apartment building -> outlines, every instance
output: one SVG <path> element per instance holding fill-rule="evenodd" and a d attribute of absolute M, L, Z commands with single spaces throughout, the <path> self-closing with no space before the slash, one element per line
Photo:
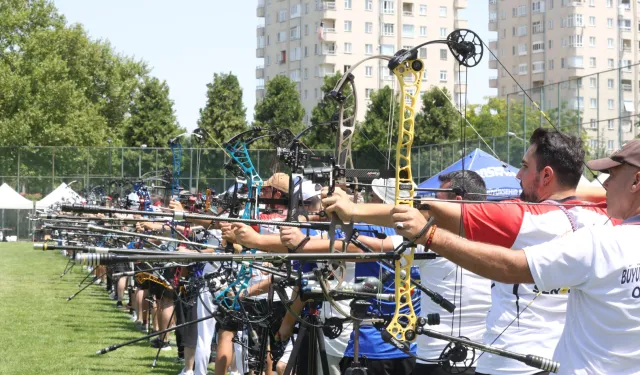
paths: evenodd
<path fill-rule="evenodd" d="M 489 0 L 489 30 L 497 33 L 497 38 L 489 43 L 490 48 L 523 88 L 545 109 L 557 108 L 558 103 L 565 103 L 571 108 L 578 108 L 581 112 L 581 127 L 587 131 L 591 148 L 612 152 L 637 135 L 638 92 L 640 88 L 637 65 L 639 45 L 640 19 L 638 1 L 628 0 L 548 0 L 544 1 L 520 0 Z M 489 58 L 489 68 L 497 70 L 497 75 L 489 79 L 490 87 L 497 88 L 499 97 L 517 98 L 519 89 L 494 58 Z"/>
<path fill-rule="evenodd" d="M 455 29 L 467 27 L 467 21 L 458 19 L 458 10 L 466 7 L 467 0 L 337 0 L 333 1 L 313 0 L 258 0 L 257 15 L 261 20 L 257 29 L 257 58 L 263 58 L 263 65 L 256 68 L 257 85 L 256 90 L 257 101 L 264 97 L 266 82 L 277 75 L 286 75 L 297 83 L 302 105 L 306 111 L 305 122 L 310 123 L 312 110 L 322 98 L 321 88 L 325 76 L 346 71 L 352 65 L 368 57 L 378 55 L 392 55 L 401 48 L 409 48 L 430 40 L 444 38 Z M 422 89 L 426 90 L 433 85 L 444 86 L 452 93 L 465 92 L 466 86 L 458 83 L 458 67 L 444 44 L 419 49 L 419 55 L 425 62 Z M 362 64 L 354 73 L 358 99 L 358 120 L 363 120 L 371 92 L 388 85 L 396 88 L 395 78 L 386 67 L 385 61 L 375 59 Z M 467 82 L 463 76 L 460 82 Z"/>

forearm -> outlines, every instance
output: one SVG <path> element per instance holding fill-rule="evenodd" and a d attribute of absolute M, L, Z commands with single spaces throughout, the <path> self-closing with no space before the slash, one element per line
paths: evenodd
<path fill-rule="evenodd" d="M 249 297 L 263 294 L 267 292 L 268 291 L 271 284 L 271 279 L 270 277 L 266 279 L 261 281 L 257 284 L 251 286 L 246 289 L 247 292 L 246 297 Z"/>
<path fill-rule="evenodd" d="M 281 242 L 279 235 L 259 235 L 255 240 L 247 241 L 246 243 L 238 242 L 246 247 L 259 250 L 268 252 L 281 253 L 287 253 L 288 250 Z"/>
<path fill-rule="evenodd" d="M 362 222 L 387 227 L 393 227 L 394 223 L 392 219 L 392 212 L 393 206 L 385 204 L 357 204 L 352 213 L 354 223 L 355 222 Z"/>
<path fill-rule="evenodd" d="M 427 218 L 433 216 L 437 225 L 442 228 L 455 232 L 460 232 L 462 205 L 457 203 L 429 201 L 430 210 L 420 212 Z M 359 204 L 354 208 L 353 217 L 354 222 L 362 222 L 385 227 L 393 228 L 395 224 L 392 217 L 392 212 L 393 206 L 385 204 Z"/>
<path fill-rule="evenodd" d="M 334 252 L 330 248 L 330 240 L 327 239 L 311 238 L 303 248 L 301 252 L 308 253 L 321 253 Z M 362 252 L 358 247 L 350 243 L 347 248 L 347 252 L 359 253 Z M 336 240 L 334 243 L 334 249 L 342 252 L 343 244 L 344 240 Z"/>
<path fill-rule="evenodd" d="M 205 228 L 206 228 L 213 222 L 210 220 L 201 219 L 193 218 L 189 218 L 185 220 L 191 223 L 203 226 Z"/>
<path fill-rule="evenodd" d="M 520 250 L 515 250 L 493 245 L 470 241 L 441 229 L 437 229 L 430 248 L 434 251 L 458 265 L 476 274 L 492 280 L 508 284 L 529 283 L 534 283 L 524 252 Z M 425 235 L 418 241 L 421 245 L 426 243 Z"/>

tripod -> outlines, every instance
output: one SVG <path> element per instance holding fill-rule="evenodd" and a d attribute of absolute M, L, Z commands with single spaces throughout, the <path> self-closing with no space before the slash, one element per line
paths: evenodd
<path fill-rule="evenodd" d="M 290 357 L 285 370 L 284 375 L 291 375 L 294 365 L 297 365 L 296 374 L 300 374 L 317 375 L 317 358 L 315 353 L 319 351 L 322 368 L 322 374 L 329 375 L 329 367 L 325 347 L 325 338 L 321 326 L 321 322 L 319 318 L 319 311 L 315 308 L 311 308 L 309 314 L 303 317 L 300 326 Z"/>
<path fill-rule="evenodd" d="M 350 314 L 357 319 L 353 321 L 354 347 L 354 358 L 350 367 L 345 371 L 345 375 L 367 375 L 367 369 L 364 363 L 359 362 L 359 342 L 361 319 L 365 319 L 370 316 L 368 310 L 372 303 L 366 300 L 358 299 L 354 299 L 350 304 L 351 309 Z"/>

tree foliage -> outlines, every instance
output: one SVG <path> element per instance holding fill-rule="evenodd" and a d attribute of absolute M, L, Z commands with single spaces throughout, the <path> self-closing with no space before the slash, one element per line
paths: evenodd
<path fill-rule="evenodd" d="M 143 83 L 135 95 L 133 103 L 130 110 L 131 116 L 128 120 L 124 130 L 124 140 L 126 145 L 132 147 L 138 147 L 143 144 L 145 144 L 150 147 L 166 147 L 168 138 L 176 136 L 181 130 L 177 124 L 173 109 L 173 102 L 169 97 L 169 88 L 165 81 L 161 81 L 156 78 L 151 78 L 145 77 Z"/>
<path fill-rule="evenodd" d="M 0 145 L 72 145 L 85 146 L 106 145 L 108 137 L 112 139 L 115 145 L 125 143 L 123 139 L 125 126 L 137 93 L 149 71 L 144 63 L 116 54 L 109 43 L 91 40 L 81 25 L 68 25 L 51 2 L 44 0 L 0 0 L 0 90 Z"/>
<path fill-rule="evenodd" d="M 459 129 L 460 125 L 461 117 L 458 111 L 451 102 L 451 96 L 446 88 L 439 88 L 434 86 L 424 93 L 422 97 L 422 106 L 416 115 L 415 124 L 415 132 L 414 145 L 418 146 L 452 141 L 458 137 L 460 133 Z"/>
<path fill-rule="evenodd" d="M 207 101 L 205 107 L 200 109 L 200 117 L 197 125 L 207 130 L 213 139 L 208 141 L 210 147 L 217 147 L 234 135 L 248 129 L 246 118 L 246 109 L 242 102 L 243 91 L 236 76 L 230 73 L 214 73 L 213 82 L 207 84 Z"/>
<path fill-rule="evenodd" d="M 274 130 L 290 129 L 293 134 L 296 134 L 304 128 L 303 119 L 305 112 L 301 104 L 296 82 L 291 81 L 287 76 L 278 75 L 272 79 L 267 83 L 265 97 L 255 105 L 254 126 L 259 126 Z"/>

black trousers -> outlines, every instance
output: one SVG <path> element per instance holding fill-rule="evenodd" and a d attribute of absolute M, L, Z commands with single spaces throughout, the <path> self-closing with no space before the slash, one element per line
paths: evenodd
<path fill-rule="evenodd" d="M 364 365 L 367 369 L 368 375 L 405 375 L 410 374 L 413 372 L 416 365 L 416 359 L 412 357 L 406 357 L 408 358 L 386 359 L 369 359 L 363 360 L 361 357 L 360 362 L 364 361 Z M 353 362 L 353 357 L 344 357 L 340 362 L 340 372 L 344 375 L 347 369 L 350 368 Z"/>

